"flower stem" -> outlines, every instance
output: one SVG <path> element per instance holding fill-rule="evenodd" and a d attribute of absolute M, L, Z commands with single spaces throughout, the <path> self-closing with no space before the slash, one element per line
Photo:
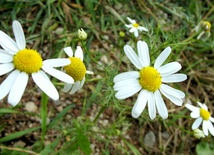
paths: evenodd
<path fill-rule="evenodd" d="M 97 60 L 95 59 L 93 58 L 95 57 L 92 57 L 86 46 L 86 45 L 85 41 L 81 40 L 81 43 L 83 47 L 84 51 L 86 51 L 87 54 L 94 63 L 95 61 L 95 63 L 106 71 L 108 70 L 103 66 L 104 65 L 99 64 Z"/>
<path fill-rule="evenodd" d="M 101 114 L 105 111 L 106 107 L 106 106 L 103 105 L 101 108 L 93 121 L 94 122 L 96 122 Z"/>
<path fill-rule="evenodd" d="M 41 108 L 41 114 L 42 124 L 41 122 L 42 130 L 42 134 L 41 137 L 43 143 L 44 141 L 44 140 L 46 132 L 46 128 L 47 114 L 47 110 L 48 96 L 44 93 L 42 93 Z"/>

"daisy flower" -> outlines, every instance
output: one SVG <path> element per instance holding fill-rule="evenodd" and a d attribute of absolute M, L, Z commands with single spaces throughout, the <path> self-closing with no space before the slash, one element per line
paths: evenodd
<path fill-rule="evenodd" d="M 81 47 L 79 46 L 78 45 L 74 55 L 72 48 L 71 50 L 71 47 L 68 47 L 64 48 L 65 53 L 69 56 L 70 62 L 70 64 L 66 66 L 63 67 L 63 70 L 74 79 L 74 84 L 66 83 L 63 89 L 64 92 L 66 92 L 70 91 L 70 94 L 73 94 L 80 89 L 81 89 L 85 81 L 85 75 L 88 74 L 93 74 L 93 72 L 89 71 L 87 71 L 84 63 L 83 62 L 83 52 Z"/>
<path fill-rule="evenodd" d="M 4 80 L 0 86 L 0 99 L 3 99 L 8 93 L 8 103 L 12 105 L 12 106 L 16 106 L 20 101 L 25 89 L 28 82 L 29 76 L 31 75 L 34 81 L 42 91 L 44 91 L 48 96 L 54 100 L 58 100 L 59 96 L 58 92 L 52 83 L 49 79 L 45 72 L 64 82 L 73 83 L 74 81 L 70 76 L 52 67 L 61 67 L 69 64 L 70 63 L 69 59 L 52 59 L 43 61 L 41 56 L 36 50 L 32 49 L 26 48 L 26 42 L 22 27 L 20 23 L 15 20 L 12 25 L 15 38 L 15 41 L 2 31 L 0 31 L 0 44 L 3 49 L 0 49 L 0 76 L 9 73 L 8 77 Z"/>
<path fill-rule="evenodd" d="M 198 107 L 188 104 L 185 105 L 191 112 L 190 116 L 193 118 L 197 118 L 196 119 L 192 125 L 192 130 L 197 129 L 202 123 L 202 128 L 205 135 L 208 136 L 208 130 L 214 137 L 214 128 L 212 123 L 214 123 L 214 118 L 212 117 L 211 116 L 210 112 L 209 112 L 207 107 L 206 105 L 199 102 L 196 103 L 201 107 Z"/>
<path fill-rule="evenodd" d="M 182 98 L 186 97 L 183 92 L 173 88 L 163 83 L 169 83 L 185 81 L 188 77 L 184 74 L 177 74 L 175 73 L 181 69 L 181 65 L 177 62 L 172 62 L 161 66 L 167 58 L 171 52 L 171 48 L 169 47 L 165 48 L 161 54 L 159 55 L 154 64 L 154 67 L 150 66 L 150 59 L 148 47 L 146 43 L 142 41 L 138 41 L 137 44 L 138 56 L 134 51 L 129 45 L 124 45 L 124 50 L 126 55 L 132 63 L 139 71 L 130 71 L 123 73 L 121 73 L 114 77 L 114 90 L 118 92 L 115 95 L 117 99 L 125 99 L 131 96 L 140 91 L 137 100 L 132 109 L 132 117 L 137 118 L 141 114 L 145 107 L 148 102 L 148 110 L 150 118 L 153 119 L 156 117 L 156 108 L 162 118 L 164 119 L 168 117 L 168 112 L 165 104 L 161 95 L 161 93 L 172 102 L 177 105 L 181 106 L 183 102 Z"/>
<path fill-rule="evenodd" d="M 136 37 L 140 36 L 139 35 L 138 31 L 146 31 L 147 33 L 148 29 L 139 25 L 135 20 L 131 19 L 128 17 L 127 18 L 131 24 L 126 24 L 125 26 L 131 29 L 129 31 L 131 32 L 129 33 L 134 33 L 135 38 Z"/>

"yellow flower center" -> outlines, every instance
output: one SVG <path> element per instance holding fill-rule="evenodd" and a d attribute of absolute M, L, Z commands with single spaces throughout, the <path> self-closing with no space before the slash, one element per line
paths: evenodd
<path fill-rule="evenodd" d="M 204 31 L 209 32 L 210 32 L 211 27 L 211 23 L 208 21 L 203 21 L 202 24 Z"/>
<path fill-rule="evenodd" d="M 137 28 L 139 27 L 139 24 L 137 23 L 135 23 L 131 25 L 134 27 Z"/>
<path fill-rule="evenodd" d="M 209 120 L 210 116 L 210 113 L 206 110 L 202 108 L 200 110 L 200 115 L 203 119 L 204 120 Z"/>
<path fill-rule="evenodd" d="M 158 88 L 159 90 L 160 84 L 161 86 L 162 79 L 159 72 L 154 68 L 149 66 L 147 67 L 146 67 L 140 70 L 140 76 L 139 83 L 141 84 L 142 88 L 152 92 L 155 92 Z"/>
<path fill-rule="evenodd" d="M 69 74 L 74 80 L 75 81 L 81 81 L 85 76 L 86 72 L 86 68 L 84 64 L 79 58 L 75 57 L 70 57 L 70 59 L 71 63 L 68 65 L 64 67 L 64 69 L 68 75 Z"/>
<path fill-rule="evenodd" d="M 31 49 L 26 49 L 26 48 L 24 49 L 19 51 L 14 55 L 13 62 L 16 69 L 27 73 L 30 74 L 34 72 L 36 72 L 40 70 L 42 66 L 43 61 L 40 54 L 36 51 Z"/>

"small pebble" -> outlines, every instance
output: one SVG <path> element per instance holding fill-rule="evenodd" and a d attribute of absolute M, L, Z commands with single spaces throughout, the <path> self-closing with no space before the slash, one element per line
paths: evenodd
<path fill-rule="evenodd" d="M 31 102 L 27 102 L 25 105 L 25 109 L 29 112 L 36 112 L 38 109 L 37 105 L 33 102 L 29 101 Z"/>
<path fill-rule="evenodd" d="M 103 55 L 100 59 L 101 62 L 107 64 L 108 64 L 109 60 L 108 62 L 108 59 L 106 55 Z"/>
<path fill-rule="evenodd" d="M 56 107 L 56 108 L 60 113 L 63 109 L 63 106 L 60 106 Z"/>
<path fill-rule="evenodd" d="M 27 144 L 26 143 L 20 140 L 18 141 L 14 144 L 17 148 L 17 146 L 22 147 L 23 147 Z"/>
<path fill-rule="evenodd" d="M 145 144 L 150 147 L 153 147 L 154 146 L 156 142 L 156 138 L 154 132 L 150 130 L 145 136 L 144 139 L 144 144 Z"/>

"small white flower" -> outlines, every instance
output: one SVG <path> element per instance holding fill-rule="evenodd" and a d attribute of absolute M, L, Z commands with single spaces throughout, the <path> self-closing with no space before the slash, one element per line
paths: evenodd
<path fill-rule="evenodd" d="M 74 53 L 71 48 L 72 47 L 68 47 L 64 48 L 65 53 L 69 56 L 70 62 L 70 64 L 64 67 L 63 66 L 64 71 L 74 79 L 74 84 L 66 83 L 63 89 L 64 92 L 66 92 L 70 91 L 70 94 L 73 94 L 80 89 L 81 89 L 85 81 L 85 77 L 86 73 L 89 74 L 93 74 L 93 72 L 89 71 L 87 71 L 85 66 L 83 62 L 83 52 L 81 47 L 79 46 L 78 45 L 74 55 Z"/>
<path fill-rule="evenodd" d="M 154 67 L 150 67 L 150 60 L 149 51 L 148 47 L 146 43 L 141 41 L 137 41 L 138 56 L 134 51 L 129 45 L 125 45 L 124 48 L 125 53 L 134 66 L 139 70 L 137 71 L 131 71 L 119 74 L 114 77 L 114 90 L 117 91 L 116 98 L 121 99 L 125 99 L 131 96 L 140 91 L 136 102 L 132 110 L 132 116 L 135 118 L 139 117 L 148 102 L 148 109 L 150 118 L 153 119 L 156 117 L 156 108 L 163 119 L 168 118 L 168 112 L 165 104 L 161 95 L 161 93 L 167 98 L 175 104 L 181 106 L 183 102 L 182 98 L 186 97 L 183 92 L 173 88 L 163 83 L 169 83 L 185 81 L 188 77 L 184 74 L 174 74 L 181 69 L 181 65 L 177 62 L 172 62 L 161 66 L 167 58 L 171 52 L 171 48 L 167 47 L 158 57 L 155 62 Z"/>
<path fill-rule="evenodd" d="M 192 128 L 193 130 L 196 129 L 202 124 L 202 128 L 205 135 L 208 136 L 208 130 L 214 137 L 214 128 L 212 123 L 214 123 L 214 118 L 212 117 L 211 116 L 206 105 L 199 102 L 197 102 L 200 107 L 198 107 L 188 104 L 185 105 L 191 112 L 190 116 L 193 118 L 197 118 L 196 119 L 192 125 Z"/>
<path fill-rule="evenodd" d="M 205 138 L 204 132 L 202 130 L 198 129 L 194 129 L 193 132 L 194 137 L 198 139 Z"/>
<path fill-rule="evenodd" d="M 38 86 L 41 89 L 51 98 L 54 100 L 58 100 L 59 96 L 58 92 L 54 86 L 49 79 L 45 72 L 64 82 L 73 83 L 74 81 L 70 76 L 52 67 L 61 67 L 69 64 L 70 63 L 69 59 L 52 59 L 43 61 L 40 54 L 35 50 L 26 48 L 26 43 L 24 34 L 20 23 L 15 20 L 12 25 L 15 38 L 16 42 L 6 34 L 2 31 L 0 31 L 0 44 L 4 50 L 0 49 L 0 76 L 12 72 L 8 76 L 2 83 L 0 86 L 0 99 L 3 99 L 8 93 L 8 103 L 14 106 L 18 104 L 25 90 L 30 74 L 34 81 Z"/>
<path fill-rule="evenodd" d="M 148 29 L 139 25 L 135 20 L 131 19 L 128 17 L 127 18 L 131 24 L 126 24 L 125 26 L 131 29 L 129 31 L 131 32 L 129 33 L 134 33 L 135 38 L 136 37 L 140 36 L 139 35 L 138 31 L 146 31 L 147 33 Z"/>

